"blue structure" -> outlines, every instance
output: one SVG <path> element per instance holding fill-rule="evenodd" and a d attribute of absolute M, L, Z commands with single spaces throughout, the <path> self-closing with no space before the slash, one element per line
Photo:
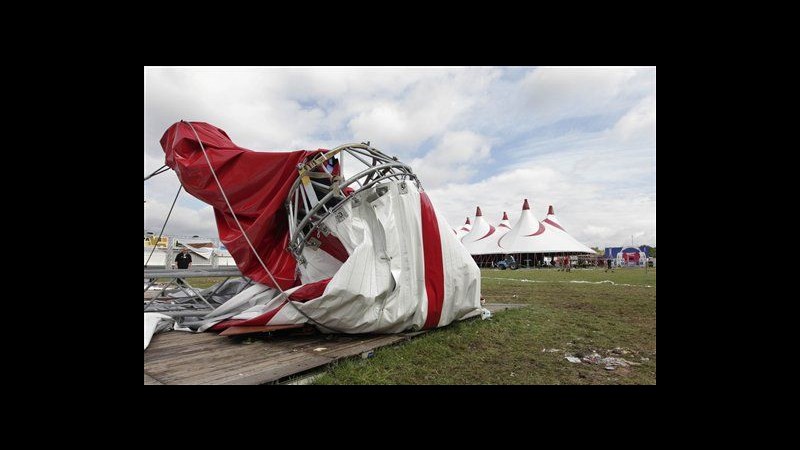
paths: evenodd
<path fill-rule="evenodd" d="M 629 248 L 636 248 L 640 251 L 644 252 L 647 255 L 649 255 L 649 249 L 652 247 L 645 245 L 638 247 L 624 246 L 626 247 L 608 247 L 604 249 L 604 259 L 616 259 L 618 253 L 624 249 Z"/>

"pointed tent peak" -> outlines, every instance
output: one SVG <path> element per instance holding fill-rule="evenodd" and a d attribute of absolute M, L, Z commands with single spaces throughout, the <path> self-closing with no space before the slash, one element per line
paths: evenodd
<path fill-rule="evenodd" d="M 530 208 L 529 204 L 528 199 L 525 199 L 523 205 L 523 210 L 530 210 Z"/>
<path fill-rule="evenodd" d="M 482 216 L 482 212 L 479 206 L 478 206 L 476 210 L 476 217 Z"/>
<path fill-rule="evenodd" d="M 506 212 L 504 210 L 503 215 L 502 221 L 503 220 L 509 220 L 509 219 Z"/>
<path fill-rule="evenodd" d="M 470 218 L 468 216 L 466 219 L 465 225 L 467 225 L 471 224 Z"/>
<path fill-rule="evenodd" d="M 550 205 L 548 211 L 548 215 L 552 215 L 554 214 L 554 210 L 552 205 Z"/>

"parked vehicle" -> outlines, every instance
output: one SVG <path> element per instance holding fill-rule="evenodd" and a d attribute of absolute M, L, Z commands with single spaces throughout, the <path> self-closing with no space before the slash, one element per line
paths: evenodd
<path fill-rule="evenodd" d="M 517 263 L 512 255 L 507 255 L 505 259 L 502 260 L 497 263 L 497 267 L 503 270 L 509 269 L 514 270 L 518 269 L 518 265 Z"/>

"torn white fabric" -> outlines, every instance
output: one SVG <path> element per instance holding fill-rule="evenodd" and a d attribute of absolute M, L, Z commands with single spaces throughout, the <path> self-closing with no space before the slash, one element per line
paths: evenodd
<path fill-rule="evenodd" d="M 156 332 L 168 329 L 173 325 L 173 320 L 171 317 L 158 313 L 144 313 L 144 349 L 146 350 L 153 336 Z"/>

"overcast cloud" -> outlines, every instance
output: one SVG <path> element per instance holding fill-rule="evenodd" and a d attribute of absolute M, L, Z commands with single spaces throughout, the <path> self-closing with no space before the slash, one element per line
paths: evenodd
<path fill-rule="evenodd" d="M 330 67 L 270 68 L 144 68 L 145 102 L 145 175 L 164 165 L 164 155 L 158 141 L 168 126 L 179 120 L 205 121 L 225 130 L 237 145 L 257 151 L 284 151 L 302 149 L 331 148 L 347 142 L 371 141 L 373 146 L 413 166 L 439 212 L 456 228 L 479 206 L 490 223 L 497 224 L 506 210 L 513 224 L 518 217 L 524 197 L 530 200 L 534 214 L 542 221 L 551 203 L 567 231 L 587 245 L 603 247 L 633 243 L 656 245 L 655 138 L 656 119 L 655 68 L 536 68 Z M 212 208 L 184 192 L 180 196 L 165 233 L 172 235 L 217 237 Z M 171 170 L 145 182 L 145 229 L 158 233 L 180 184 Z"/>

